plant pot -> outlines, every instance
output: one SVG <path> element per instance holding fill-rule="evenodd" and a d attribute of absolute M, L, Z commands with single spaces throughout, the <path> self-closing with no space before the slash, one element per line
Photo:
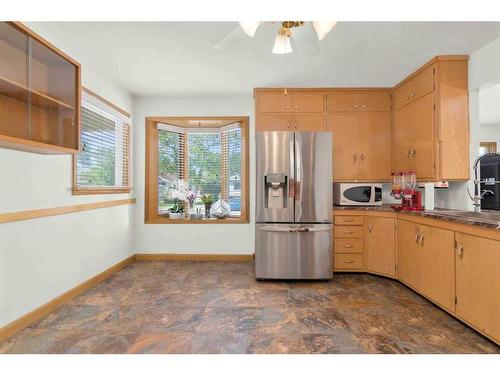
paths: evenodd
<path fill-rule="evenodd" d="M 190 218 L 192 220 L 199 220 L 203 219 L 203 215 L 201 214 L 191 213 Z"/>
<path fill-rule="evenodd" d="M 183 219 L 185 218 L 185 214 L 181 212 L 179 213 L 174 213 L 170 212 L 169 214 L 169 218 L 171 219 L 180 220 L 178 219 Z"/>

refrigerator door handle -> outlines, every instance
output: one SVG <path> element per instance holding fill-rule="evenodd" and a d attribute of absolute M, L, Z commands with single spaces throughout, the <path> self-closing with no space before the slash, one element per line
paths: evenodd
<path fill-rule="evenodd" d="M 301 195 L 301 188 L 302 166 L 302 158 L 301 143 L 297 138 L 297 133 L 295 136 L 295 163 L 296 169 L 295 174 L 296 174 L 295 178 L 296 182 L 295 187 L 295 194 L 294 196 L 296 201 L 300 201 Z"/>
<path fill-rule="evenodd" d="M 326 226 L 316 227 L 285 227 L 265 226 L 261 227 L 258 229 L 262 231 L 277 232 L 287 232 L 294 233 L 313 232 L 317 232 L 328 231 L 331 229 L 329 225 L 324 225 Z"/>
<path fill-rule="evenodd" d="M 288 198 L 293 199 L 295 195 L 295 186 L 296 182 L 295 178 L 294 153 L 294 141 L 290 139 L 289 146 L 290 170 L 290 173 L 288 183 Z"/>

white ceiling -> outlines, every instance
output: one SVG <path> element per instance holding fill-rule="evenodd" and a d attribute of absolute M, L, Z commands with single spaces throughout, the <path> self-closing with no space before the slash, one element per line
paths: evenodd
<path fill-rule="evenodd" d="M 481 90 L 480 89 L 479 96 L 479 109 L 480 125 L 488 125 L 495 124 L 500 125 L 500 84 L 497 84 Z"/>
<path fill-rule="evenodd" d="M 429 59 L 438 54 L 469 54 L 500 36 L 500 23 L 460 22 L 339 22 L 332 32 L 320 42 L 320 52 L 314 55 L 307 49 L 315 39 L 309 22 L 296 37 L 300 52 L 289 55 L 273 55 L 271 51 L 278 24 L 267 23 L 261 26 L 253 39 L 243 35 L 231 44 L 218 51 L 211 47 L 215 42 L 239 24 L 231 22 L 48 22 L 40 24 L 65 44 L 73 46 L 92 63 L 93 67 L 134 95 L 250 93 L 254 87 L 279 86 L 299 87 L 344 86 L 392 86 Z"/>

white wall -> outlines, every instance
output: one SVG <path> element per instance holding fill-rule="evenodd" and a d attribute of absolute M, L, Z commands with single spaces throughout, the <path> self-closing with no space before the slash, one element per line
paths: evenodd
<path fill-rule="evenodd" d="M 127 205 L 11 223 L 0 224 L 0 326 L 7 324 L 132 254 L 131 220 L 135 206 Z M 10 150 L 0 148 L 0 213 L 108 200 L 130 198 L 133 194 L 78 196 L 71 195 L 72 179 L 72 165 L 71 156 L 63 155 L 50 156 Z M 85 56 L 79 53 L 77 46 L 64 44 L 64 36 L 48 32 L 43 23 L 26 23 L 29 27 L 82 64 L 82 84 L 127 111 L 132 111 L 132 96 L 92 69 L 90 64 L 85 64 Z"/>
<path fill-rule="evenodd" d="M 497 151 L 500 151 L 500 124 L 482 124 L 480 127 L 480 141 L 483 142 L 496 142 L 497 144 Z M 500 102 L 500 97 L 499 99 L 499 104 Z"/>
<path fill-rule="evenodd" d="M 228 253 L 232 254 L 253 253 L 254 249 L 254 177 L 255 171 L 253 98 L 251 93 L 244 96 L 221 96 L 211 95 L 207 96 L 145 97 L 139 97 L 134 99 L 134 141 L 135 151 L 134 167 L 136 172 L 134 182 L 137 199 L 134 232 L 135 241 L 134 246 L 137 253 Z M 157 224 L 144 224 L 145 144 L 145 117 L 150 116 L 250 116 L 250 224 L 177 224 L 173 225 Z"/>

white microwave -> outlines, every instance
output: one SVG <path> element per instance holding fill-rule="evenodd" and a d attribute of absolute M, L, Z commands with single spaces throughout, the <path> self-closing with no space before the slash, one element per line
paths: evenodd
<path fill-rule="evenodd" d="M 373 206 L 382 205 L 382 184 L 370 183 L 334 183 L 333 188 L 333 202 L 335 205 L 346 206 Z"/>

